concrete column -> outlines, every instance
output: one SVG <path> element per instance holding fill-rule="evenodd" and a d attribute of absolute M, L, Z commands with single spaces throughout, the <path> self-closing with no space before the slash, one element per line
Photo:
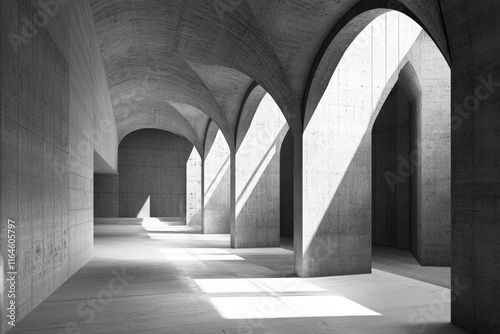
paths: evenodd
<path fill-rule="evenodd" d="M 203 180 L 204 196 L 203 200 L 204 206 L 203 214 L 202 233 L 207 234 L 225 234 L 230 233 L 231 218 L 230 207 L 231 190 L 230 173 L 230 149 L 221 131 L 218 131 L 214 142 L 210 150 L 203 161 Z"/>
<path fill-rule="evenodd" d="M 293 155 L 294 147 L 292 130 L 289 130 L 283 141 L 280 153 L 280 233 L 281 237 L 293 238 L 293 205 L 294 199 L 293 195 L 294 191 L 293 186 Z"/>
<path fill-rule="evenodd" d="M 422 91 L 415 104 L 412 117 L 415 123 L 412 155 L 409 160 L 410 168 L 414 182 L 412 197 L 414 201 L 413 232 L 414 239 L 412 250 L 414 255 L 421 265 L 430 266 L 450 266 L 451 262 L 451 163 L 451 121 L 450 116 L 451 94 L 451 77 L 450 68 L 430 37 L 426 34 L 421 34 L 407 57 L 415 66 L 416 73 Z"/>
<path fill-rule="evenodd" d="M 372 22 L 360 35 L 370 42 L 354 43 L 347 49 L 303 135 L 302 168 L 302 226 L 295 226 L 296 271 L 301 276 L 322 276 L 369 273 L 371 268 L 371 132 L 374 120 L 396 81 L 402 61 L 421 32 L 421 28 L 409 18 L 396 13 L 389 13 Z M 300 148 L 300 138 L 296 138 L 296 147 Z M 296 149 L 296 164 L 301 159 Z"/>
<path fill-rule="evenodd" d="M 385 198 L 378 198 L 374 205 L 383 205 L 388 196 L 397 196 L 398 201 L 407 196 L 406 185 L 411 184 L 411 250 L 421 265 L 450 266 L 450 181 L 451 177 L 450 136 L 450 69 L 441 53 L 427 34 L 422 32 L 399 67 L 408 61 L 399 73 L 398 88 L 410 100 L 411 136 L 411 153 L 398 152 L 396 157 L 391 157 L 396 164 L 391 168 L 379 171 L 378 188 L 385 191 Z M 390 119 L 380 119 L 380 115 L 376 122 L 383 127 L 390 125 Z M 390 157 L 390 152 L 382 152 L 379 157 L 375 154 L 373 158 L 378 160 Z M 402 209 L 403 217 L 398 211 L 398 222 L 407 219 L 408 213 Z M 402 228 L 403 237 L 408 237 L 407 228 Z M 391 219 L 387 218 L 385 223 L 390 224 Z M 388 142 L 395 144 L 393 137 Z M 397 237 L 401 245 L 401 236 Z M 386 232 L 391 228 L 383 228 Z M 383 216 L 379 216 L 379 223 Z"/>
<path fill-rule="evenodd" d="M 270 95 L 266 95 L 259 106 L 243 141 L 235 155 L 234 163 L 235 187 L 235 220 L 234 227 L 231 231 L 233 246 L 237 248 L 280 247 L 280 152 L 283 140 L 288 130 L 288 126 L 280 109 Z"/>
<path fill-rule="evenodd" d="M 500 259 L 500 217 L 498 213 L 500 209 L 500 121 L 499 112 L 500 90 L 500 55 L 499 24 L 500 2 L 473 2 L 463 0 L 450 2 L 442 2 L 452 55 L 452 171 L 452 303 L 451 312 L 452 322 L 476 333 L 500 333 L 500 287 L 498 283 L 498 276 Z"/>
<path fill-rule="evenodd" d="M 304 270 L 304 238 L 303 229 L 304 225 L 303 220 L 304 219 L 303 212 L 304 212 L 303 207 L 303 191 L 304 187 L 303 182 L 304 175 L 303 174 L 303 136 L 302 132 L 293 132 L 293 139 L 294 143 L 293 146 L 294 154 L 293 152 L 294 184 L 293 182 L 294 191 L 293 195 L 294 201 L 293 209 L 294 223 L 294 270 L 297 275 L 303 278 L 306 274 Z"/>
<path fill-rule="evenodd" d="M 196 148 L 193 148 L 193 150 L 187 164 L 187 178 L 186 193 L 187 197 L 186 202 L 187 206 L 186 215 L 186 224 L 190 226 L 201 226 L 202 218 L 202 194 L 203 190 L 202 185 L 202 160 Z"/>

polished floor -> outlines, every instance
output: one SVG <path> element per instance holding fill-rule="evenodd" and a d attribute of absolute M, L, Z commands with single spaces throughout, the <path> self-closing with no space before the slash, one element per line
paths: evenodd
<path fill-rule="evenodd" d="M 450 269 L 440 268 L 420 272 L 405 252 L 394 253 L 389 249 L 374 249 L 374 273 L 367 275 L 303 279 L 293 277 L 293 253 L 286 248 L 268 249 L 230 249 L 228 235 L 211 236 L 198 234 L 196 230 L 181 226 L 169 226 L 157 221 L 144 225 L 96 225 L 94 258 L 84 267 L 8 333 L 44 333 L 51 334 L 74 333 L 206 334 L 313 333 L 371 334 L 452 333 L 469 333 L 450 324 L 450 290 L 445 288 Z M 433 284 L 414 279 L 416 275 L 427 277 Z"/>

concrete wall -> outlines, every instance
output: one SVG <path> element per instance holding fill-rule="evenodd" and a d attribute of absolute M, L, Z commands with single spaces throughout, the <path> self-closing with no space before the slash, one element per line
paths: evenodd
<path fill-rule="evenodd" d="M 165 131 L 152 129 L 146 129 L 133 132 L 123 139 L 119 147 L 119 185 L 120 189 L 119 200 L 119 211 L 120 217 L 137 217 L 149 199 L 150 211 L 146 210 L 153 217 L 186 217 L 186 175 L 187 165 L 193 146 L 189 141 L 181 137 Z"/>
<path fill-rule="evenodd" d="M 296 253 L 303 254 L 302 268 L 297 268 L 306 276 L 352 274 L 367 273 L 371 271 L 371 133 L 373 123 L 382 105 L 392 88 L 386 91 L 386 87 L 397 80 L 393 75 L 398 71 L 400 63 L 420 33 L 422 28 L 408 18 L 396 13 L 389 13 L 368 26 L 361 34 L 368 42 L 362 44 L 354 43 L 348 48 L 336 69 L 326 91 L 305 131 L 303 148 L 304 152 L 303 226 L 300 236 L 296 231 L 295 236 L 304 239 L 300 249 L 296 249 Z M 373 30 L 377 24 L 379 30 Z M 398 27 L 402 27 L 403 31 L 398 31 Z"/>
<path fill-rule="evenodd" d="M 119 217 L 119 182 L 120 178 L 119 175 L 95 174 L 94 177 L 94 218 L 115 218 Z"/>
<path fill-rule="evenodd" d="M 477 333 L 500 333 L 500 287 L 498 283 L 498 276 L 500 259 L 500 228 L 498 212 L 500 207 L 500 178 L 500 120 L 498 116 L 500 93 L 499 57 L 500 53 L 499 24 L 500 2 L 473 2 L 461 0 L 450 2 L 442 2 L 447 27 L 452 59 L 452 164 L 453 170 L 452 189 L 452 283 L 454 294 L 452 305 L 452 322 Z"/>
<path fill-rule="evenodd" d="M 422 29 L 408 17 L 393 11 L 382 16 L 367 27 L 359 36 L 363 36 L 363 43 L 354 42 L 349 46 L 334 73 L 327 89 L 304 133 L 303 142 L 295 138 L 295 162 L 304 164 L 295 168 L 296 174 L 302 173 L 302 183 L 296 186 L 303 189 L 302 198 L 296 196 L 296 203 L 304 203 L 300 212 L 295 205 L 296 215 L 303 224 L 295 224 L 295 243 L 296 271 L 301 276 L 314 276 L 365 273 L 371 271 L 371 210 L 372 206 L 371 189 L 371 133 L 374 120 L 398 79 L 400 72 L 409 60 L 417 65 L 417 73 L 422 83 L 421 110 L 423 147 L 421 157 L 417 164 L 423 171 L 428 170 L 429 180 L 433 179 L 435 187 L 422 188 L 422 218 L 419 222 L 419 243 L 425 251 L 417 251 L 419 260 L 424 264 L 442 264 L 446 258 L 446 244 L 449 222 L 446 218 L 446 196 L 441 197 L 446 191 L 446 184 L 450 174 L 447 168 L 445 151 L 449 144 L 449 103 L 444 92 L 432 95 L 432 90 L 441 85 L 448 87 L 445 80 L 446 64 L 439 52 L 431 52 L 430 44 L 420 41 Z M 428 210 L 425 205 L 434 201 L 441 204 L 440 212 Z M 426 179 L 422 173 L 422 184 L 431 185 Z M 428 218 L 424 218 L 425 212 L 429 212 Z M 423 65 L 426 60 L 429 64 Z"/>
<path fill-rule="evenodd" d="M 294 150 L 293 143 L 293 134 L 291 130 L 289 130 L 284 139 L 281 147 L 280 156 L 280 235 L 283 237 L 293 238 L 293 201 L 294 197 L 293 180 L 293 173 L 294 169 L 293 164 L 293 154 Z"/>
<path fill-rule="evenodd" d="M 69 167 L 69 219 L 70 223 L 69 236 L 69 243 L 71 248 L 70 267 L 70 274 L 74 273 L 84 265 L 92 256 L 93 240 L 93 186 L 94 164 L 94 151 L 98 151 L 103 160 L 112 169 L 116 170 L 117 150 L 117 136 L 115 122 L 112 114 L 111 103 L 99 47 L 96 41 L 96 34 L 91 13 L 87 1 L 72 1 L 70 5 L 69 28 L 69 89 L 70 93 L 69 104 L 70 111 L 69 118 L 69 152 L 70 156 Z"/>
<path fill-rule="evenodd" d="M 21 44 L 14 48 L 10 38 L 22 34 L 22 25 L 20 19 L 24 16 L 29 18 L 40 9 L 25 1 L 2 1 L 2 52 L 1 79 L 2 143 L 1 254 L 2 262 L 7 260 L 7 222 L 9 218 L 16 222 L 17 254 L 17 321 L 19 321 L 71 275 L 69 259 L 74 253 L 68 242 L 70 224 L 69 220 L 68 137 L 69 100 L 70 94 L 68 86 L 69 76 L 68 54 L 69 50 L 67 21 L 69 13 L 67 6 L 61 10 L 57 22 L 53 21 L 25 44 Z M 2 334 L 8 327 L 5 313 L 7 303 L 5 273 L 10 270 L 2 265 L 1 314 Z M 53 164 L 55 160 L 62 161 L 61 167 L 56 171 Z M 63 33 L 51 34 L 59 27 L 63 27 Z"/>
<path fill-rule="evenodd" d="M 120 203 L 120 175 L 100 174 L 94 174 L 94 218 L 115 218 L 120 217 L 119 209 Z M 194 147 L 186 164 L 186 223 L 191 226 L 201 226 L 202 214 L 202 188 L 201 184 L 202 170 L 202 161 L 197 151 Z"/>
<path fill-rule="evenodd" d="M 187 197 L 186 202 L 187 207 L 186 216 L 186 224 L 190 226 L 201 226 L 202 220 L 202 195 L 203 191 L 202 184 L 202 160 L 197 150 L 193 148 L 187 164 L 187 184 L 186 193 Z"/>
<path fill-rule="evenodd" d="M 280 247 L 280 153 L 283 140 L 289 128 L 281 111 L 270 95 L 266 95 L 259 105 L 244 139 L 235 156 L 235 199 L 236 203 L 235 222 L 231 230 L 231 245 L 236 248 L 259 247 Z"/>
<path fill-rule="evenodd" d="M 415 178 L 412 197 L 417 205 L 414 216 L 417 222 L 417 228 L 415 233 L 416 245 L 413 249 L 414 254 L 420 264 L 431 266 L 449 266 L 451 262 L 451 155 L 451 123 L 450 119 L 451 83 L 451 73 L 450 68 L 430 37 L 422 33 L 406 58 L 414 65 L 415 73 L 421 87 L 421 93 L 416 104 L 414 137 L 412 153 L 417 152 L 417 161 L 413 162 L 410 156 Z"/>
<path fill-rule="evenodd" d="M 374 124 L 372 134 L 372 180 L 373 184 L 372 197 L 372 244 L 409 250 L 411 245 L 410 240 L 410 195 L 411 177 L 402 178 L 400 182 L 395 183 L 393 175 L 397 175 L 400 161 L 409 161 L 411 144 L 410 121 L 410 102 L 398 85 L 396 85 L 383 106 Z"/>
<path fill-rule="evenodd" d="M 203 162 L 203 190 L 204 188 L 203 201 L 204 202 L 202 232 L 205 234 L 225 234 L 230 233 L 231 219 L 230 204 L 231 188 L 230 167 L 231 153 L 228 145 L 221 131 L 215 128 L 213 130 L 217 133 L 213 143 L 209 149 Z"/>
<path fill-rule="evenodd" d="M 36 2 L 24 1 L 1 1 L 2 37 L 2 78 L 1 89 L 2 111 L 2 186 L 1 211 L 2 222 L 1 241 L 2 261 L 6 253 L 6 223 L 9 218 L 17 222 L 17 261 L 18 265 L 17 292 L 17 322 L 49 295 L 91 258 L 93 243 L 93 157 L 95 138 L 95 124 L 101 124 L 101 119 L 93 115 L 111 115 L 110 103 L 99 49 L 96 44 L 92 18 L 86 1 L 74 1 L 66 5 L 52 7 L 50 15 Z M 113 165 L 116 150 L 111 147 L 116 136 L 113 116 L 105 122 L 106 134 L 111 146 L 105 145 L 100 149 L 108 164 Z M 8 328 L 5 315 L 5 278 L 2 274 L 1 313 L 2 333 Z M 48 19 L 34 31 L 26 30 L 27 21 L 32 22 L 35 14 Z M 16 47 L 16 36 L 21 36 L 23 42 Z"/>

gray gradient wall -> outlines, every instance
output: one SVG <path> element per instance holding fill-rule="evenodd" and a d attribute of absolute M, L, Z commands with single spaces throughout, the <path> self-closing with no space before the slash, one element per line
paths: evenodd
<path fill-rule="evenodd" d="M 152 129 L 137 130 L 124 138 L 119 147 L 119 211 L 120 217 L 136 217 L 148 198 L 150 198 L 151 212 L 151 217 L 186 217 L 186 172 L 187 164 L 193 148 L 192 144 L 186 139 L 165 131 Z"/>
<path fill-rule="evenodd" d="M 235 212 L 234 223 L 231 229 L 231 245 L 236 248 L 269 247 L 279 247 L 280 241 L 280 153 L 283 140 L 289 129 L 281 110 L 270 95 L 266 95 L 262 100 L 254 116 L 250 126 L 234 158 L 234 166 Z"/>
<path fill-rule="evenodd" d="M 442 2 L 445 22 L 447 26 L 452 60 L 452 151 L 452 255 L 452 283 L 454 294 L 452 306 L 452 322 L 478 333 L 500 333 L 500 286 L 498 282 L 498 273 L 500 260 L 500 227 L 498 214 L 500 207 L 500 135 L 500 120 L 498 116 L 500 93 L 499 57 L 500 53 L 499 24 L 500 2 L 474 2 L 463 0 L 448 2 Z"/>
<path fill-rule="evenodd" d="M 1 259 L 6 257 L 6 221 L 11 218 L 17 225 L 17 288 L 17 322 L 48 296 L 91 258 L 93 243 L 93 154 L 95 148 L 111 168 L 116 167 L 117 136 L 99 48 L 95 43 L 93 21 L 86 1 L 75 1 L 53 8 L 53 15 L 21 44 L 13 43 L 15 36 L 23 36 L 24 18 L 31 20 L 35 14 L 44 12 L 37 1 L 1 1 L 1 22 L 2 26 L 1 63 L 1 125 L 2 196 L 1 201 Z M 2 332 L 8 329 L 5 314 L 6 297 L 2 288 L 0 295 Z M 3 274 L 0 279 L 4 289 L 6 283 Z"/>
<path fill-rule="evenodd" d="M 96 174 L 94 177 L 94 218 L 119 218 L 119 175 Z"/>
<path fill-rule="evenodd" d="M 231 199 L 231 184 L 230 165 L 231 153 L 228 145 L 220 130 L 212 123 L 209 129 L 215 133 L 213 145 L 207 149 L 206 156 L 203 162 L 203 210 L 202 233 L 207 234 L 225 234 L 230 233 L 231 217 L 230 211 Z"/>
<path fill-rule="evenodd" d="M 289 130 L 284 139 L 281 147 L 280 156 L 280 235 L 283 237 L 293 238 L 293 161 L 293 134 L 291 130 Z"/>

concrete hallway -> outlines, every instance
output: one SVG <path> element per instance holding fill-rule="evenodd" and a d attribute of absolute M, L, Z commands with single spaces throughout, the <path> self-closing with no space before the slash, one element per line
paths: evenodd
<path fill-rule="evenodd" d="M 186 226 L 166 225 L 157 222 L 146 226 L 130 225 L 95 225 L 94 258 L 14 328 L 9 333 L 142 333 L 146 334 L 221 333 L 231 334 L 250 333 L 379 333 L 383 334 L 418 333 L 425 327 L 425 333 L 469 333 L 450 324 L 449 289 L 374 269 L 372 275 L 366 275 L 304 279 L 293 277 L 293 253 L 283 248 L 267 249 L 229 249 L 229 235 L 202 235 L 195 229 Z M 442 295 L 449 297 L 447 303 L 438 303 Z M 385 266 L 390 267 L 391 261 L 386 261 Z"/>

